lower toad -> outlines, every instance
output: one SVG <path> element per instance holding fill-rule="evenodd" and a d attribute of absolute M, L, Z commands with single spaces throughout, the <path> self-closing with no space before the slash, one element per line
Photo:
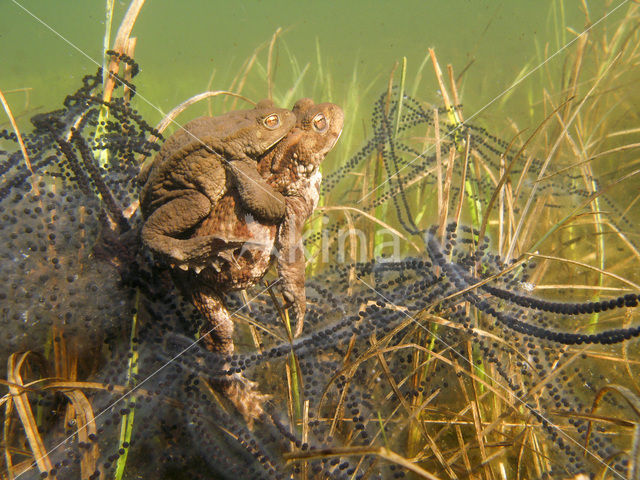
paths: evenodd
<path fill-rule="evenodd" d="M 343 126 L 343 111 L 332 103 L 315 104 L 309 99 L 300 99 L 292 109 L 298 121 L 293 129 L 269 152 L 259 160 L 258 171 L 267 184 L 285 197 L 285 213 L 282 221 L 270 221 L 256 217 L 242 205 L 237 188 L 232 188 L 222 197 L 209 214 L 194 230 L 193 237 L 211 236 L 244 240 L 243 246 L 232 246 L 213 252 L 204 267 L 183 271 L 176 268 L 173 272 L 175 282 L 203 315 L 206 321 L 200 332 L 207 349 L 225 356 L 231 355 L 234 351 L 233 337 L 234 323 L 224 303 L 224 293 L 244 289 L 254 285 L 263 277 L 273 262 L 277 260 L 280 286 L 288 306 L 292 307 L 297 322 L 296 335 L 301 332 L 306 305 L 305 287 L 305 261 L 302 240 L 302 228 L 318 204 L 321 176 L 318 165 L 337 142 Z M 229 382 L 221 382 L 224 393 L 248 419 L 258 418 L 262 412 L 261 404 L 265 397 L 256 390 L 255 385 L 242 377 L 238 376 Z"/>

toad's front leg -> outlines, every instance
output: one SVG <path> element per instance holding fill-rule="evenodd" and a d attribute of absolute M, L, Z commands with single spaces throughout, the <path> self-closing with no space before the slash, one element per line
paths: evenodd
<path fill-rule="evenodd" d="M 281 220 L 285 214 L 285 197 L 266 182 L 257 169 L 256 162 L 249 158 L 244 159 L 234 159 L 229 161 L 227 165 L 233 182 L 238 192 L 242 205 L 251 213 L 262 220 L 269 222 L 276 222 Z"/>
<path fill-rule="evenodd" d="M 294 336 L 298 337 L 302 333 L 304 316 L 306 311 L 305 272 L 306 261 L 302 239 L 302 232 L 305 223 L 313 211 L 315 204 L 312 197 L 293 196 L 286 198 L 286 209 L 285 216 L 279 227 L 276 242 L 278 266 L 278 271 L 283 293 L 288 306 L 292 306 L 296 320 L 296 325 Z"/>

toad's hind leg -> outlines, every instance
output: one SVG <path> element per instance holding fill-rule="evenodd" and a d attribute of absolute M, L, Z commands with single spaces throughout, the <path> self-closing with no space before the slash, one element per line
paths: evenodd
<path fill-rule="evenodd" d="M 141 237 L 144 244 L 154 252 L 160 255 L 170 262 L 183 267 L 188 266 L 204 267 L 211 257 L 228 248 L 242 245 L 243 241 L 231 238 L 214 235 L 198 236 L 184 239 L 179 237 L 187 232 L 209 215 L 211 208 L 211 203 L 208 197 L 196 191 L 190 191 L 184 193 L 158 208 L 147 218 L 141 232 Z"/>
<path fill-rule="evenodd" d="M 193 303 L 205 319 L 205 323 L 200 330 L 202 341 L 207 349 L 224 357 L 232 355 L 234 351 L 233 337 L 234 327 L 232 319 L 219 294 L 215 290 L 205 286 L 196 286 L 191 293 Z M 231 376 L 217 376 L 214 381 L 219 389 L 233 404 L 251 426 L 254 420 L 260 418 L 263 414 L 262 404 L 270 397 L 260 393 L 257 389 L 257 384 L 248 380 L 240 374 L 236 373 Z M 225 369 L 230 368 L 226 364 Z"/>
<path fill-rule="evenodd" d="M 212 289 L 204 286 L 195 287 L 191 293 L 193 303 L 206 320 L 200 330 L 200 334 L 203 343 L 208 350 L 219 354 L 223 356 L 228 356 L 234 354 L 233 334 L 234 330 L 234 326 L 228 311 L 225 306 L 220 295 Z"/>
<path fill-rule="evenodd" d="M 180 192 L 175 198 L 158 208 L 146 219 L 141 232 L 142 242 L 153 251 L 178 262 L 189 259 L 191 252 L 186 251 L 184 241 L 176 237 L 188 231 L 195 226 L 211 212 L 211 202 L 204 194 L 195 191 Z"/>

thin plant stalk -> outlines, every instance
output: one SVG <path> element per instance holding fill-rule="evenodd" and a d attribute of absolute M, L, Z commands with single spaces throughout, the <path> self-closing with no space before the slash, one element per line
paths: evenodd
<path fill-rule="evenodd" d="M 403 56 L 402 61 L 400 83 L 400 88 L 398 94 L 398 107 L 395 126 L 394 131 L 394 137 L 397 137 L 400 124 L 402 116 L 402 106 L 404 101 L 405 87 L 406 76 L 407 62 L 407 58 Z"/>
<path fill-rule="evenodd" d="M 106 85 L 106 81 L 108 77 L 108 62 L 110 61 L 110 57 L 106 53 L 110 46 L 111 42 L 111 31 L 113 15 L 114 6 L 115 0 L 106 0 L 105 27 L 105 33 L 103 39 L 103 50 L 101 53 L 103 57 L 103 64 L 102 71 L 103 81 L 103 85 Z"/>
<path fill-rule="evenodd" d="M 126 387 L 129 388 L 135 387 L 135 379 L 138 373 L 138 366 L 139 354 L 137 346 L 138 330 L 139 323 L 138 318 L 138 313 L 141 309 L 140 292 L 141 291 L 137 290 L 135 299 L 136 311 L 132 316 L 129 352 L 129 358 L 127 368 Z M 118 457 L 116 465 L 115 480 L 121 480 L 123 477 L 127 461 L 130 443 L 133 430 L 135 408 L 129 408 L 127 413 L 121 417 L 119 443 L 118 448 L 124 449 L 124 453 Z M 129 404 L 135 403 L 137 395 L 132 393 Z"/>
<path fill-rule="evenodd" d="M 127 54 L 128 45 L 132 29 L 143 5 L 146 0 L 132 0 L 117 33 L 113 49 L 116 53 L 123 54 Z M 119 58 L 112 55 L 107 67 L 103 67 L 103 102 L 109 102 L 112 97 L 120 62 Z M 103 105 L 100 109 L 98 121 L 94 137 L 94 142 L 98 143 L 100 139 L 106 134 L 106 123 L 109 117 L 109 111 L 107 105 Z M 109 0 L 107 0 L 107 19 L 105 29 L 104 43 L 107 47 L 103 53 L 105 55 L 109 45 L 113 11 L 113 0 L 109 6 Z M 104 149 L 99 149 L 94 154 L 99 165 L 104 166 L 109 162 L 108 152 Z"/>

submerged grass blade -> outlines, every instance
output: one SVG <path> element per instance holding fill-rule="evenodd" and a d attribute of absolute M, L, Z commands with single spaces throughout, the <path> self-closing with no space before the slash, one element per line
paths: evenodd
<path fill-rule="evenodd" d="M 400 88 L 398 94 L 398 99 L 397 103 L 398 105 L 395 125 L 394 132 L 394 137 L 397 137 L 400 124 L 402 116 L 402 108 L 404 100 L 405 88 L 406 74 L 407 62 L 407 58 L 403 56 L 401 67 Z"/>
<path fill-rule="evenodd" d="M 49 473 L 53 468 L 43 441 L 37 426 L 26 391 L 22 389 L 23 383 L 21 371 L 23 365 L 28 356 L 31 352 L 24 353 L 14 353 L 10 355 L 8 362 L 8 373 L 9 389 L 12 399 L 21 422 L 36 464 L 39 470 L 42 474 Z"/>
<path fill-rule="evenodd" d="M 112 55 L 107 67 L 106 52 L 109 48 L 110 37 L 113 8 L 113 0 L 109 6 L 109 0 L 107 0 L 107 18 L 105 28 L 104 45 L 107 45 L 102 55 L 105 55 L 103 71 L 103 102 L 109 102 L 112 97 L 113 91 L 116 85 L 116 76 L 120 67 L 120 59 L 116 56 Z M 128 54 L 135 47 L 135 42 L 129 47 L 130 36 L 135 23 L 145 0 L 132 0 L 118 30 L 112 51 L 113 50 L 119 54 Z M 106 126 L 109 116 L 109 107 L 103 104 L 100 109 L 98 121 L 94 136 L 94 143 L 98 143 L 101 138 L 106 134 Z M 94 154 L 99 165 L 104 167 L 109 161 L 108 152 L 103 149 L 96 151 Z"/>
<path fill-rule="evenodd" d="M 146 0 L 132 0 L 118 30 L 113 48 L 114 51 L 122 54 L 126 53 L 126 46 L 134 25 L 141 10 Z M 119 70 L 119 59 L 112 56 L 108 66 L 108 71 L 109 75 L 107 78 L 103 88 L 103 101 L 108 101 L 111 99 L 116 80 L 112 73 L 117 74 Z"/>
<path fill-rule="evenodd" d="M 119 442 L 118 449 L 124 449 L 124 453 L 118 457 L 116 465 L 115 480 L 121 480 L 123 477 L 127 461 L 130 443 L 133 430 L 135 408 L 128 408 L 128 413 L 124 414 L 121 419 Z M 139 289 L 136 293 L 136 312 L 132 317 L 129 351 L 129 359 L 127 369 L 127 376 L 126 387 L 131 388 L 136 386 L 135 379 L 138 373 L 138 362 L 139 356 L 137 340 L 138 336 L 138 313 L 142 307 L 140 299 Z M 133 393 L 128 400 L 129 405 L 136 402 L 137 395 Z"/>
<path fill-rule="evenodd" d="M 599 390 L 592 404 L 591 415 L 595 415 L 595 412 L 606 393 L 611 392 L 619 394 L 627 403 L 631 408 L 638 419 L 640 419 L 640 396 L 626 387 L 619 385 L 612 384 L 604 387 Z M 629 479 L 634 480 L 640 479 L 640 423 L 636 423 L 630 452 L 631 466 Z M 592 430 L 592 422 L 589 418 L 585 441 L 585 445 L 588 445 L 589 440 Z"/>
<path fill-rule="evenodd" d="M 307 452 L 299 452 L 285 453 L 284 458 L 291 461 L 310 460 L 344 456 L 357 456 L 374 455 L 403 467 L 415 473 L 420 477 L 430 480 L 440 480 L 439 478 L 392 451 L 386 448 L 382 447 L 377 448 L 373 447 L 343 447 L 341 448 L 336 448 L 318 449 Z"/>
<path fill-rule="evenodd" d="M 16 134 L 20 148 L 28 170 L 33 174 L 33 172 L 29 156 L 21 134 L 11 110 L 7 100 L 0 89 L 0 100 L 14 130 Z"/>
<path fill-rule="evenodd" d="M 507 181 L 510 177 L 510 173 L 512 169 L 526 149 L 547 122 L 561 109 L 565 106 L 568 101 L 561 105 L 543 120 L 529 138 L 525 141 L 523 145 L 512 159 L 494 190 L 484 213 L 479 235 L 480 238 L 484 238 L 484 236 L 489 218 L 489 215 L 497 198 L 497 196 Z M 519 134 L 513 138 L 503 154 L 506 157 L 511 147 Z"/>
<path fill-rule="evenodd" d="M 113 12 L 115 0 L 106 0 L 105 25 L 105 32 L 103 40 L 103 52 L 102 50 L 103 62 L 102 72 L 103 80 L 103 85 L 106 85 L 106 81 L 108 77 L 108 65 L 107 65 L 110 60 L 109 56 L 106 55 L 106 51 L 109 50 L 111 43 L 111 30 L 112 26 Z"/>
<path fill-rule="evenodd" d="M 279 26 L 274 33 L 270 42 L 268 52 L 267 75 L 267 97 L 272 100 L 273 96 L 273 78 L 275 74 L 275 64 L 273 60 L 273 53 L 276 41 L 278 37 L 282 30 Z"/>
<path fill-rule="evenodd" d="M 546 171 L 551 161 L 554 157 L 570 125 L 572 125 L 581 109 L 588 99 L 592 96 L 608 70 L 608 69 L 596 78 L 594 84 L 578 105 L 573 113 L 565 123 L 564 127 L 548 153 L 540 169 L 536 183 L 534 183 L 526 202 L 520 213 L 521 217 L 519 222 L 512 237 L 512 241 L 506 254 L 507 261 L 512 258 L 516 244 L 516 240 L 519 236 L 532 204 L 536 197 L 536 193 L 538 189 L 538 180 L 545 176 Z M 531 250 L 535 250 L 542 240 L 537 242 Z M 545 239 L 555 228 L 543 237 Z M 564 218 L 571 218 L 573 214 Z M 612 62 L 611 67 L 616 62 Z M 619 54 L 616 59 L 620 56 Z"/>
<path fill-rule="evenodd" d="M 81 462 L 80 462 L 82 478 L 88 478 L 95 473 L 100 454 L 97 442 L 90 440 L 96 435 L 97 431 L 93 410 L 90 402 L 82 391 L 74 389 L 69 391 L 63 391 L 64 395 L 69 399 L 73 407 L 73 411 L 76 423 L 76 429 L 78 437 L 78 442 L 87 446 L 82 451 Z"/>
<path fill-rule="evenodd" d="M 4 450 L 5 466 L 9 479 L 10 480 L 14 480 L 14 469 L 10 444 L 10 439 L 12 427 L 12 418 L 14 404 L 10 397 L 1 399 L 5 402 L 5 415 L 3 425 L 3 440 Z"/>

